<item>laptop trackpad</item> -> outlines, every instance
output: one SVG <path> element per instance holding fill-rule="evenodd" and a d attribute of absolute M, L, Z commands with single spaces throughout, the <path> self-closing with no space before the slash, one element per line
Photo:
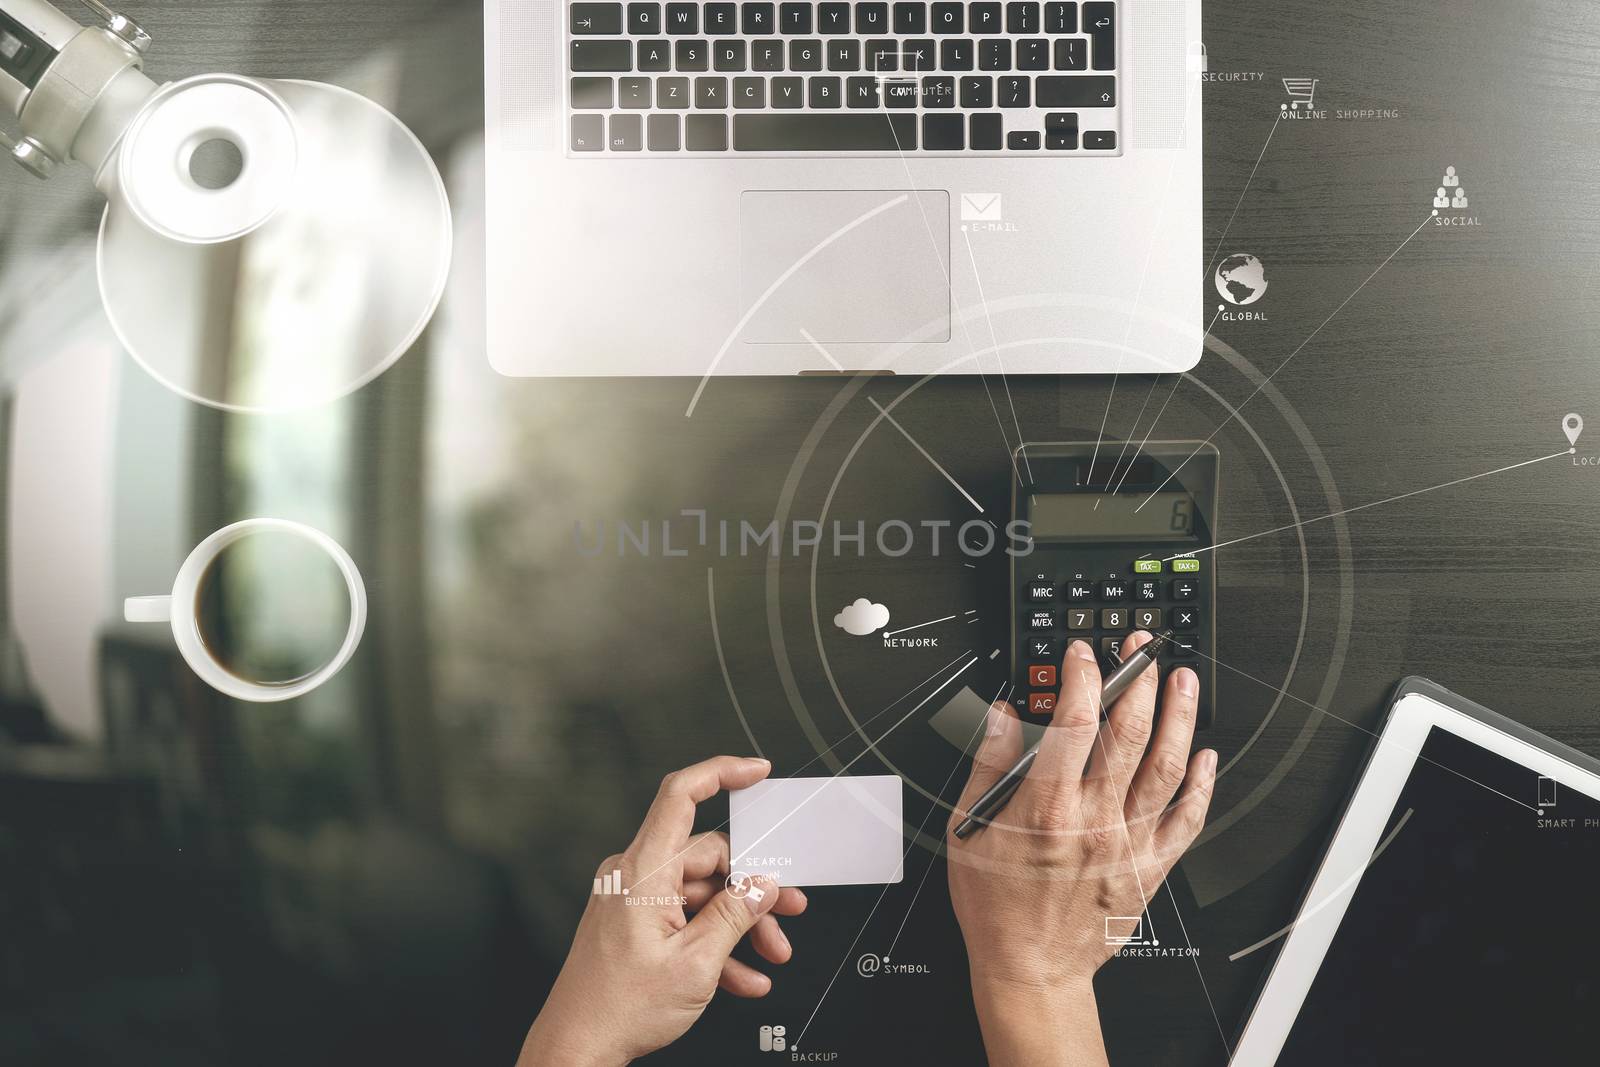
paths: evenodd
<path fill-rule="evenodd" d="M 750 343 L 804 343 L 807 333 L 820 342 L 897 342 L 913 337 L 932 343 L 950 339 L 949 199 L 946 191 L 746 191 L 741 197 L 741 314 L 754 309 L 740 336 Z"/>

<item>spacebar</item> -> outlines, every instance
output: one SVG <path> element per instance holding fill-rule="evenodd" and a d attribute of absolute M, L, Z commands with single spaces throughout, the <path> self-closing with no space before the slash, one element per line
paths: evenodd
<path fill-rule="evenodd" d="M 734 116 L 734 147 L 736 151 L 881 151 L 914 150 L 917 146 L 916 114 L 858 113 L 743 114 Z"/>

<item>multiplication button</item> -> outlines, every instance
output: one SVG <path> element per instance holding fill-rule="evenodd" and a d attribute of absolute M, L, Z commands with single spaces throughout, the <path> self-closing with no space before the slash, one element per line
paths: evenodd
<path fill-rule="evenodd" d="M 1191 605 L 1180 605 L 1172 608 L 1170 612 L 1170 627 L 1177 631 L 1193 631 L 1199 629 L 1199 609 Z"/>

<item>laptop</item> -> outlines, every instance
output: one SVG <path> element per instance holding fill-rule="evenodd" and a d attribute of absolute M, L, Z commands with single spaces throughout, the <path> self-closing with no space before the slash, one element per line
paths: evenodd
<path fill-rule="evenodd" d="M 1200 0 L 1029 0 L 810 2 L 623 2 L 486 0 L 487 341 L 492 365 L 510 376 L 775 375 L 873 370 L 905 374 L 1174 372 L 1197 363 L 1204 331 Z"/>

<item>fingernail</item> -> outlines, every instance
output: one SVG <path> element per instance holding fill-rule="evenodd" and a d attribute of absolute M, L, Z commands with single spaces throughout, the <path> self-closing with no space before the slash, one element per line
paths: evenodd
<path fill-rule="evenodd" d="M 1178 669 L 1175 673 L 1176 683 L 1179 693 L 1188 698 L 1195 698 L 1198 693 L 1198 678 L 1194 671 L 1186 667 Z"/>
<path fill-rule="evenodd" d="M 763 906 L 768 894 L 777 891 L 777 881 L 775 876 L 765 875 L 757 875 L 752 878 L 750 891 L 743 898 L 744 903 L 749 911 L 753 914 L 761 914 L 766 910 Z"/>
<path fill-rule="evenodd" d="M 767 768 L 771 768 L 771 761 L 762 757 L 745 757 L 744 762 L 754 767 Z"/>
<path fill-rule="evenodd" d="M 1216 751 L 1207 749 L 1202 752 L 1201 757 L 1201 766 L 1204 774 L 1210 775 L 1214 773 L 1218 762 L 1218 755 Z"/>
<path fill-rule="evenodd" d="M 1081 640 L 1074 640 L 1070 647 L 1070 652 L 1074 657 L 1091 662 L 1097 662 L 1092 648 L 1088 642 Z"/>
<path fill-rule="evenodd" d="M 1005 721 L 1005 713 L 997 707 L 991 706 L 986 711 L 986 736 L 992 738 L 1004 734 L 1006 726 Z"/>

